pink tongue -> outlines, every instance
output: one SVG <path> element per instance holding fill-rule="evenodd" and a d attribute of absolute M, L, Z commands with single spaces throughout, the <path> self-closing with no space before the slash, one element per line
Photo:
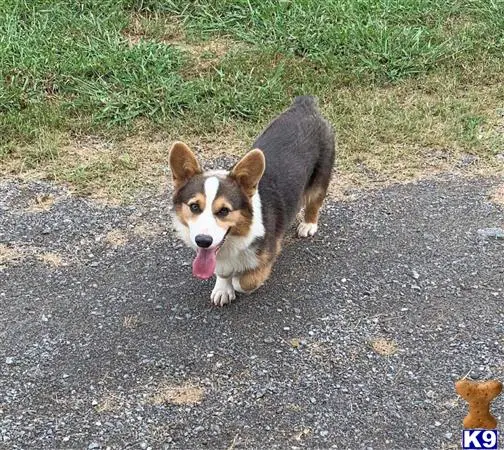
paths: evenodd
<path fill-rule="evenodd" d="M 198 278 L 205 279 L 212 277 L 215 271 L 216 263 L 216 253 L 217 249 L 208 249 L 198 248 L 196 257 L 193 262 L 193 275 Z"/>

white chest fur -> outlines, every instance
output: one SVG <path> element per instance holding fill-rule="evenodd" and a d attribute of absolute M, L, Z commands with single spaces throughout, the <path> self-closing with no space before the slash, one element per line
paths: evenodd
<path fill-rule="evenodd" d="M 249 247 L 245 248 L 235 247 L 231 241 L 226 243 L 226 249 L 222 248 L 217 257 L 216 274 L 222 277 L 226 277 L 258 267 L 258 259 L 256 255 L 256 249 Z"/>

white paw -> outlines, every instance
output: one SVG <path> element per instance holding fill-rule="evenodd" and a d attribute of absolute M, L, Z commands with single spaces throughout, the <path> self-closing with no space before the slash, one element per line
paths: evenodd
<path fill-rule="evenodd" d="M 215 286 L 211 294 L 211 300 L 214 305 L 219 306 L 224 306 L 224 305 L 232 302 L 236 298 L 235 291 L 230 281 L 226 279 L 218 278 L 217 279 Z"/>
<path fill-rule="evenodd" d="M 318 225 L 315 223 L 311 223 L 301 222 L 298 227 L 297 231 L 299 237 L 305 237 L 312 236 L 316 233 L 318 229 Z"/>

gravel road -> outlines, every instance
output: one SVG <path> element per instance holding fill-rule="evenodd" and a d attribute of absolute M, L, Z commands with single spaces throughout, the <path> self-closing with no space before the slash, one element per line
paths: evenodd
<path fill-rule="evenodd" d="M 288 448 L 460 448 L 461 423 L 468 407 L 454 392 L 454 380 L 467 375 L 475 379 L 504 378 L 504 239 L 490 230 L 504 228 L 504 209 L 487 200 L 487 194 L 500 180 L 479 180 L 448 177 L 361 194 L 354 202 L 327 202 L 317 237 L 306 241 L 291 236 L 268 284 L 250 297 L 240 297 L 228 308 L 211 307 L 209 299 L 213 281 L 204 282 L 191 278 L 191 252 L 174 239 L 169 220 L 167 195 L 148 196 L 126 207 L 105 206 L 70 194 L 62 188 L 43 183 L 0 182 L 0 447 L 9 449 Z M 504 417 L 504 394 L 492 404 L 496 417 Z"/>

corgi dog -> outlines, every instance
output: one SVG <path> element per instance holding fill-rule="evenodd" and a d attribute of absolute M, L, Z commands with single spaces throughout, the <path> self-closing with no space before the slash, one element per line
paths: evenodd
<path fill-rule="evenodd" d="M 318 230 L 319 210 L 325 197 L 330 180 L 335 157 L 335 140 L 332 126 L 319 114 L 315 98 L 308 96 L 296 97 L 290 107 L 270 123 L 263 133 L 258 137 L 250 150 L 229 170 L 203 171 L 192 151 L 183 142 L 175 142 L 170 149 L 169 160 L 173 182 L 174 226 L 182 240 L 197 252 L 192 267 L 193 275 L 205 280 L 216 274 L 216 282 L 211 294 L 212 304 L 223 306 L 235 299 L 236 292 L 251 293 L 260 287 L 269 277 L 274 263 L 281 250 L 282 239 L 303 206 L 305 215 L 297 228 L 297 234 L 301 237 L 313 236 Z"/>

